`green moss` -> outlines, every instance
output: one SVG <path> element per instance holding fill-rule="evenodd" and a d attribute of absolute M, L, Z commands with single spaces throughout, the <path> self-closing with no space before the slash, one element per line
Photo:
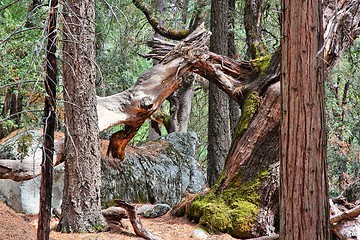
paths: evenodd
<path fill-rule="evenodd" d="M 258 95 L 257 92 L 251 92 L 247 97 L 244 102 L 243 110 L 241 116 L 240 120 L 235 132 L 235 138 L 239 138 L 245 131 L 248 127 L 253 116 L 258 108 L 260 100 Z"/>
<path fill-rule="evenodd" d="M 237 173 L 229 184 L 226 190 L 217 195 L 215 194 L 216 190 L 219 185 L 215 185 L 207 195 L 197 197 L 190 207 L 190 218 L 200 223 L 208 228 L 212 231 L 220 231 L 229 233 L 235 237 L 243 238 L 251 236 L 252 229 L 260 209 L 260 197 L 258 193 L 258 189 L 263 179 L 268 177 L 268 171 L 264 171 L 260 173 L 253 179 L 247 182 L 241 183 L 241 172 Z"/>
<path fill-rule="evenodd" d="M 17 151 L 18 157 L 21 161 L 22 160 L 28 155 L 29 148 L 32 144 L 33 140 L 33 136 L 30 134 L 23 134 L 17 141 Z"/>
<path fill-rule="evenodd" d="M 264 74 L 266 70 L 269 66 L 271 61 L 272 55 L 270 54 L 262 56 L 261 56 L 251 61 L 252 65 L 253 65 L 254 69 L 262 75 Z"/>

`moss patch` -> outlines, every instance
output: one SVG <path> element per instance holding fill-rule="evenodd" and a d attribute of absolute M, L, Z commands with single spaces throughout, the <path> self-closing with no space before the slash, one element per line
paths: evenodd
<path fill-rule="evenodd" d="M 268 177 L 268 171 L 263 171 L 251 180 L 240 184 L 241 175 L 239 172 L 230 183 L 226 190 L 217 195 L 215 193 L 218 186 L 216 184 L 206 196 L 199 196 L 192 204 L 190 208 L 190 218 L 202 224 L 212 231 L 218 231 L 230 233 L 234 237 L 242 238 L 251 237 L 253 226 L 260 209 L 260 197 L 258 193 L 258 189 L 263 179 Z"/>
<path fill-rule="evenodd" d="M 257 110 L 259 105 L 260 100 L 258 95 L 257 92 L 251 92 L 247 97 L 245 100 L 240 120 L 235 132 L 235 138 L 238 138 L 242 136 L 242 135 L 248 127 L 250 123 L 250 121 Z"/>
<path fill-rule="evenodd" d="M 266 70 L 269 66 L 273 55 L 269 54 L 257 58 L 251 61 L 252 65 L 253 65 L 254 69 L 262 75 L 264 74 Z"/>

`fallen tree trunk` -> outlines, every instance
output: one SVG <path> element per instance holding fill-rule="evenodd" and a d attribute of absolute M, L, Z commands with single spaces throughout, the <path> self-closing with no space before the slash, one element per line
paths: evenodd
<path fill-rule="evenodd" d="M 8 154 L 9 159 L 0 159 L 0 179 L 11 179 L 15 181 L 23 181 L 31 179 L 37 176 L 41 173 L 42 153 L 41 144 L 38 140 L 42 134 L 42 130 L 28 130 L 22 129 L 14 132 L 5 138 L 0 142 L 2 154 Z M 64 152 L 64 137 L 54 143 L 54 158 L 53 162 L 54 166 L 62 162 L 63 162 Z M 19 148 L 20 144 L 22 147 Z"/>

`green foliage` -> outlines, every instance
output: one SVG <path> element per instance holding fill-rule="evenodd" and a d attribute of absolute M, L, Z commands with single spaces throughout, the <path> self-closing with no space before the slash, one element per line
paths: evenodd
<path fill-rule="evenodd" d="M 332 196 L 338 196 L 349 184 L 360 180 L 360 121 L 359 123 L 360 115 L 360 81 L 360 43 L 359 38 L 350 49 L 346 51 L 343 57 L 339 62 L 337 66 L 332 70 L 326 83 L 326 100 L 328 143 L 328 156 L 329 168 L 330 190 Z"/>
<path fill-rule="evenodd" d="M 141 12 L 134 7 L 130 0 L 125 1 L 113 1 L 111 6 L 107 5 L 104 1 L 96 1 L 96 7 L 97 11 L 96 18 L 96 41 L 97 55 L 96 59 L 98 67 L 97 82 L 97 93 L 102 96 L 115 94 L 124 90 L 132 86 L 139 76 L 151 67 L 151 62 L 140 56 L 149 51 L 146 45 L 146 41 L 153 35 L 152 31 L 148 25 L 146 25 L 146 20 Z"/>
<path fill-rule="evenodd" d="M 202 166 L 206 165 L 207 158 L 208 128 L 208 91 L 207 87 L 202 86 L 199 84 L 195 84 L 195 91 L 194 96 L 192 100 L 192 107 L 190 116 L 190 120 L 188 128 L 189 131 L 193 131 L 197 133 L 199 139 L 199 143 L 197 153 L 197 159 Z"/>
<path fill-rule="evenodd" d="M 46 12 L 44 7 L 39 7 L 29 12 L 29 6 L 22 2 L 18 2 L 0 12 L 0 90 L 0 110 L 2 110 L 2 114 L 0 117 L 0 123 L 2 135 L 5 135 L 17 128 L 21 127 L 25 124 L 34 125 L 39 123 L 38 119 L 41 119 L 41 114 L 37 114 L 35 109 L 41 108 L 42 104 L 37 102 L 34 104 L 29 103 L 35 98 L 36 93 L 44 91 L 40 84 L 33 83 L 42 79 L 42 59 L 40 56 L 43 41 L 42 32 L 44 22 L 43 19 Z M 21 95 L 20 99 L 26 99 L 28 102 L 21 104 L 29 114 L 22 114 L 23 119 L 21 123 L 16 123 L 8 113 L 3 111 L 6 93 L 12 94 Z M 10 0 L 5 0 L 0 2 L 0 8 L 14 2 Z M 22 109 L 18 109 L 20 112 Z"/>

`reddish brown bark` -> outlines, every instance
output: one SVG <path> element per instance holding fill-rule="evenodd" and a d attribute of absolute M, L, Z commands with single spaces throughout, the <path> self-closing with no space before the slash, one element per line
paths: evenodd
<path fill-rule="evenodd" d="M 283 1 L 283 16 L 282 21 L 283 25 L 282 52 L 282 79 L 281 83 L 282 103 L 280 181 L 280 239 L 292 240 L 299 239 L 317 239 L 321 240 L 330 239 L 329 228 L 329 222 L 328 189 L 326 163 L 326 137 L 324 89 L 324 68 L 323 55 L 320 51 L 323 44 L 322 9 L 322 2 L 314 0 L 302 1 Z"/>

